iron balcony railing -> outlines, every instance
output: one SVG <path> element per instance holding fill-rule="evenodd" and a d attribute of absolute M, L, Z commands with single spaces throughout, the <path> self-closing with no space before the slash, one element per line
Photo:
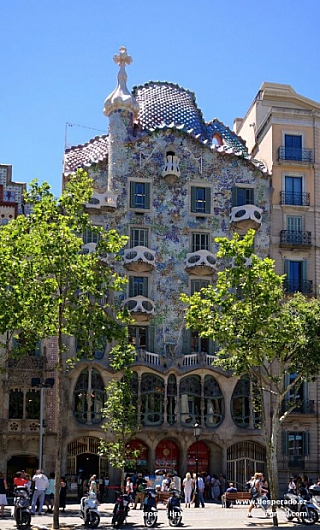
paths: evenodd
<path fill-rule="evenodd" d="M 281 191 L 280 194 L 280 204 L 283 205 L 291 205 L 306 206 L 310 206 L 310 193 L 294 192 Z"/>
<path fill-rule="evenodd" d="M 282 230 L 280 233 L 280 245 L 283 244 L 303 246 L 310 246 L 311 244 L 311 232 L 307 231 L 300 231 Z"/>
<path fill-rule="evenodd" d="M 312 149 L 300 148 L 291 148 L 283 146 L 278 147 L 278 160 L 284 160 L 300 162 L 307 163 L 311 163 L 313 160 L 313 153 Z"/>
<path fill-rule="evenodd" d="M 291 293 L 300 292 L 303 294 L 309 295 L 313 294 L 313 284 L 312 280 L 305 280 L 288 279 L 284 280 L 284 288 L 287 293 Z"/>

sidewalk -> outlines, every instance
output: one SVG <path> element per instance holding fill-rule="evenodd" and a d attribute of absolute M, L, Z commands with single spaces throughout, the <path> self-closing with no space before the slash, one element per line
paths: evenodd
<path fill-rule="evenodd" d="M 237 530 L 260 528 L 272 528 L 272 518 L 266 518 L 262 510 L 257 508 L 253 510 L 253 518 L 247 518 L 247 512 L 248 508 L 244 506 L 237 506 L 228 509 L 222 508 L 220 504 L 207 503 L 205 508 L 193 508 L 183 509 L 183 516 L 182 527 L 190 529 L 193 528 L 199 530 L 224 530 L 228 529 Z M 60 511 L 60 530 L 77 530 L 84 529 L 83 521 L 79 516 L 79 504 L 68 504 L 65 512 Z M 42 516 L 32 516 L 31 530 L 52 530 L 52 515 L 43 514 Z M 133 529 L 144 528 L 142 510 L 130 510 L 126 525 L 124 525 L 124 529 Z M 113 504 L 105 503 L 100 505 L 99 510 L 101 515 L 101 519 L 99 529 L 112 528 L 111 523 Z M 287 523 L 283 510 L 278 510 L 279 528 L 287 530 L 294 528 L 301 530 L 308 528 L 303 525 L 293 522 Z M 11 508 L 6 506 L 5 517 L 0 519 L 0 530 L 12 530 L 16 529 L 15 520 L 10 516 Z M 156 528 L 164 529 L 173 528 L 168 525 L 165 506 L 161 502 L 158 506 L 158 522 Z"/>

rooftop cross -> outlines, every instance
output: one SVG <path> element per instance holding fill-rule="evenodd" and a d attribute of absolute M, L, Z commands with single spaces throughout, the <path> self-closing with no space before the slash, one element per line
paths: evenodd
<path fill-rule="evenodd" d="M 123 67 L 127 64 L 127 65 L 131 64 L 132 60 L 132 58 L 131 56 L 127 54 L 127 49 L 123 46 L 119 48 L 119 54 L 115 54 L 113 58 L 114 62 L 120 66 L 124 66 Z"/>

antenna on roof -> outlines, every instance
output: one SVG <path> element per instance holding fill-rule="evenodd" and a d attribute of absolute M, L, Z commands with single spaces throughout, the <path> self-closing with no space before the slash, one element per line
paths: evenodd
<path fill-rule="evenodd" d="M 68 145 L 67 138 L 68 132 L 68 128 L 71 127 L 77 127 L 103 133 L 107 135 L 107 131 L 98 129 L 83 125 L 79 124 L 69 123 L 71 122 L 66 122 L 65 127 L 65 150 L 67 149 Z"/>

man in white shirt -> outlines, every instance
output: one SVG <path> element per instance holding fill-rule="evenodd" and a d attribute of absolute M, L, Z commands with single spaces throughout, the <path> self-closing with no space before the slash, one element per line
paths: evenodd
<path fill-rule="evenodd" d="M 32 499 L 31 514 L 35 515 L 36 506 L 38 501 L 38 515 L 41 515 L 42 509 L 44 503 L 45 495 L 45 491 L 48 485 L 49 485 L 49 481 L 46 475 L 39 469 L 38 469 L 32 479 L 35 483 L 35 487 Z"/>

